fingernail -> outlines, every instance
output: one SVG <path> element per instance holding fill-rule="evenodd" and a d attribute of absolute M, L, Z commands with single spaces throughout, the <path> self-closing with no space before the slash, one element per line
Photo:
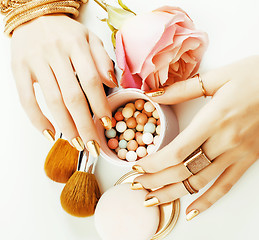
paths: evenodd
<path fill-rule="evenodd" d="M 190 211 L 186 216 L 186 220 L 189 221 L 193 219 L 195 217 L 200 213 L 199 210 L 193 209 L 195 210 Z"/>
<path fill-rule="evenodd" d="M 145 173 L 144 169 L 140 166 L 138 165 L 134 165 L 132 168 L 133 170 L 139 173 Z"/>
<path fill-rule="evenodd" d="M 77 138 L 73 138 L 71 141 L 74 147 L 79 151 L 83 151 L 84 149 L 84 144 L 81 138 L 79 137 L 75 137 Z"/>
<path fill-rule="evenodd" d="M 133 182 L 131 185 L 131 189 L 134 190 L 140 190 L 145 188 L 142 186 L 143 185 L 138 182 Z"/>
<path fill-rule="evenodd" d="M 158 199 L 159 198 L 153 197 L 149 198 L 144 201 L 144 206 L 147 207 L 155 206 L 159 204 L 160 203 Z"/>
<path fill-rule="evenodd" d="M 54 142 L 55 141 L 55 137 L 54 133 L 50 130 L 49 129 L 45 129 L 43 132 L 43 134 L 50 142 Z"/>
<path fill-rule="evenodd" d="M 108 130 L 112 128 L 112 122 L 110 118 L 106 116 L 104 117 L 103 117 L 100 119 L 101 123 L 106 130 Z"/>
<path fill-rule="evenodd" d="M 118 82 L 115 75 L 113 71 L 108 71 L 108 74 L 110 81 L 114 83 L 116 87 L 119 87 Z"/>
<path fill-rule="evenodd" d="M 98 143 L 94 140 L 90 140 L 92 141 L 88 141 L 86 145 L 88 150 L 93 157 L 98 157 L 100 154 L 100 147 Z"/>
<path fill-rule="evenodd" d="M 146 91 L 145 94 L 146 95 L 149 97 L 155 97 L 163 95 L 165 92 L 164 88 L 160 88 L 155 90 Z"/>

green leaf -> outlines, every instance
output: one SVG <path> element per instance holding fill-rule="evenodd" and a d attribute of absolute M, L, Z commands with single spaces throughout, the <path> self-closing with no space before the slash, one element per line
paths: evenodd
<path fill-rule="evenodd" d="M 116 35 L 117 31 L 113 31 L 111 37 L 111 39 L 114 49 L 116 48 Z"/>
<path fill-rule="evenodd" d="M 133 13 L 128 11 L 124 9 L 118 8 L 108 5 L 107 4 L 108 20 L 109 24 L 113 26 L 114 28 L 119 29 L 120 29 L 125 21 L 126 20 L 131 17 L 136 16 Z"/>
<path fill-rule="evenodd" d="M 122 1 L 123 0 L 118 0 L 118 3 L 123 9 L 128 11 L 134 14 L 135 15 L 137 14 L 135 13 L 125 5 Z"/>

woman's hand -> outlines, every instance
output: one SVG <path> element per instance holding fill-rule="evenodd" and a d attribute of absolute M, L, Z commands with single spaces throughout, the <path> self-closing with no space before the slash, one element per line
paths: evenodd
<path fill-rule="evenodd" d="M 42 113 L 36 100 L 33 85 L 35 82 L 39 83 L 45 97 L 47 104 L 61 131 L 66 137 L 78 150 L 82 150 L 85 144 L 91 140 L 98 140 L 98 136 L 91 116 L 86 98 L 86 96 L 97 118 L 105 120 L 103 122 L 106 128 L 110 128 L 110 123 L 107 117 L 111 119 L 111 110 L 106 98 L 102 83 L 112 88 L 117 86 L 117 81 L 114 74 L 114 69 L 112 61 L 107 54 L 100 39 L 81 24 L 65 15 L 47 15 L 36 19 L 20 26 L 14 31 L 12 39 L 12 66 L 14 75 L 20 98 L 21 103 L 30 119 L 37 129 L 51 137 L 52 133 L 55 133 L 55 129 L 48 119 Z M 78 77 L 77 81 L 76 73 Z"/>
<path fill-rule="evenodd" d="M 207 95 L 212 96 L 212 100 L 200 110 L 186 129 L 179 134 L 171 143 L 158 152 L 139 160 L 136 164 L 135 170 L 141 171 L 141 167 L 146 173 L 136 178 L 132 186 L 133 190 L 143 187 L 149 189 L 160 189 L 150 192 L 146 197 L 145 204 L 148 206 L 170 202 L 189 193 L 181 182 L 188 178 L 190 184 L 194 189 L 199 190 L 206 186 L 210 181 L 219 176 L 211 188 L 189 206 L 186 211 L 188 220 L 207 209 L 228 192 L 244 173 L 259 157 L 259 57 L 255 56 L 241 61 L 201 75 Z M 182 82 L 178 82 L 167 88 L 162 96 L 152 97 L 152 100 L 164 104 L 174 104 L 198 97 L 202 96 L 202 91 L 197 77 Z M 186 158 L 200 146 L 212 163 L 193 176 L 183 163 Z"/>

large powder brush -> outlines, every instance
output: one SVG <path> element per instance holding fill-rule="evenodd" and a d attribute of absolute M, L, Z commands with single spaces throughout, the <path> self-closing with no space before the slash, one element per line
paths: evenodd
<path fill-rule="evenodd" d="M 63 139 L 59 138 L 52 147 L 47 156 L 45 162 L 44 169 L 47 176 L 52 180 L 56 182 L 62 183 L 66 183 L 73 174 L 77 169 L 77 167 L 79 152 L 75 148 L 71 146 L 69 142 Z"/>
<path fill-rule="evenodd" d="M 63 139 L 61 139 L 62 135 L 61 133 L 61 137 L 57 140 L 49 152 L 46 158 L 44 168 L 47 176 L 52 180 L 56 182 L 62 183 L 66 183 L 77 169 L 79 152 L 73 147 L 69 144 L 69 142 Z M 103 84 L 103 85 L 106 95 L 108 95 L 109 89 L 106 85 Z M 93 115 L 91 108 L 90 109 L 91 115 Z M 89 105 L 89 103 L 86 96 L 86 99 Z M 76 77 L 78 78 L 77 74 Z"/>
<path fill-rule="evenodd" d="M 96 205 L 98 201 L 101 196 L 101 194 L 98 183 L 94 174 L 95 167 L 98 157 L 89 157 L 89 154 L 87 150 L 80 152 L 78 160 L 78 168 L 77 170 L 68 181 L 65 186 L 61 194 L 60 198 L 61 204 L 64 210 L 71 215 L 78 217 L 87 217 L 93 215 L 95 210 Z"/>

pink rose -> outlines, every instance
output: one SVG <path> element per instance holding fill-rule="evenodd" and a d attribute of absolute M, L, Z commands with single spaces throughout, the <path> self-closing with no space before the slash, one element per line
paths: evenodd
<path fill-rule="evenodd" d="M 118 65 L 123 71 L 121 82 L 121 86 L 124 88 L 134 87 L 144 90 L 156 89 L 162 86 L 167 86 L 179 81 L 187 79 L 197 72 L 203 55 L 208 45 L 208 38 L 206 33 L 201 31 L 196 30 L 193 22 L 189 17 L 181 8 L 165 6 L 151 12 L 137 15 L 128 19 L 116 34 L 116 54 Z"/>

